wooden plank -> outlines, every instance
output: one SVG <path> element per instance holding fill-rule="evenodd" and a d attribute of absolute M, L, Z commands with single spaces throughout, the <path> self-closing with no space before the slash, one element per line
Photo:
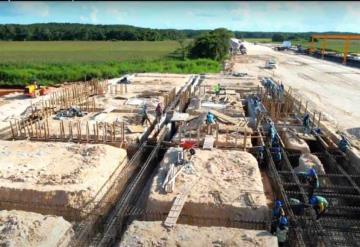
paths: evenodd
<path fill-rule="evenodd" d="M 172 119 L 171 117 L 171 121 L 185 121 L 189 118 L 189 114 L 188 113 L 184 113 L 176 112 L 176 110 L 173 114 Z"/>
<path fill-rule="evenodd" d="M 249 134 L 253 134 L 253 130 L 252 129 L 248 127 L 244 127 L 231 125 L 224 125 L 220 124 L 219 127 L 219 133 L 226 133 L 227 130 L 231 132 L 236 132 L 234 131 L 238 132 L 243 133 L 246 131 Z"/>
<path fill-rule="evenodd" d="M 240 122 L 239 120 L 226 115 L 219 112 L 215 110 L 210 110 L 210 114 L 211 113 L 221 120 L 232 124 L 236 125 Z"/>
<path fill-rule="evenodd" d="M 232 89 L 225 89 L 227 95 L 236 95 L 236 91 Z"/>
<path fill-rule="evenodd" d="M 128 130 L 132 133 L 143 133 L 145 129 L 143 126 L 139 125 L 127 125 Z"/>
<path fill-rule="evenodd" d="M 203 145 L 203 149 L 207 149 L 212 150 L 213 148 L 214 143 L 215 139 L 212 135 L 206 135 L 205 138 Z"/>
<path fill-rule="evenodd" d="M 164 226 L 167 227 L 173 227 L 175 226 L 179 216 L 181 212 L 186 200 L 189 193 L 194 184 L 193 182 L 190 184 L 181 191 L 176 197 L 174 201 L 166 219 L 164 222 Z"/>

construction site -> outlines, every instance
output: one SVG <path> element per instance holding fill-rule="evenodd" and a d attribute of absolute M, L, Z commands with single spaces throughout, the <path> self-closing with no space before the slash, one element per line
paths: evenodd
<path fill-rule="evenodd" d="M 280 200 L 287 219 L 286 246 L 360 246 L 360 106 L 360 76 L 359 69 L 309 56 L 288 52 L 274 51 L 271 47 L 243 42 L 238 53 L 234 47 L 220 74 L 178 74 L 140 73 L 107 80 L 96 80 L 66 84 L 48 89 L 47 94 L 33 98 L 24 97 L 20 91 L 0 96 L 0 245 L 9 246 L 278 246 L 279 239 L 272 230 L 275 202 Z M 325 213 L 317 219 L 318 213 L 309 201 L 313 195 L 324 197 L 328 203 Z M 313 167 L 317 174 L 319 185 L 311 190 L 303 176 Z M 277 61 L 278 67 L 274 69 L 263 68 L 269 59 Z M 346 140 L 346 150 L 339 144 L 340 140 Z"/>

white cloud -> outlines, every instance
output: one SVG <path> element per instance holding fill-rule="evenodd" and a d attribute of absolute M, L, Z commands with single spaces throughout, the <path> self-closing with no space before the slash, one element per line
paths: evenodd
<path fill-rule="evenodd" d="M 97 19 L 98 9 L 96 7 L 92 7 L 92 10 L 89 16 L 91 22 L 95 24 L 97 23 Z"/>

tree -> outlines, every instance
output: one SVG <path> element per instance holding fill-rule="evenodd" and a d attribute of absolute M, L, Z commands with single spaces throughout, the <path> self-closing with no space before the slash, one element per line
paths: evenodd
<path fill-rule="evenodd" d="M 284 40 L 284 36 L 281 34 L 275 33 L 272 37 L 272 41 L 275 42 L 283 42 Z"/>
<path fill-rule="evenodd" d="M 178 42 L 180 46 L 180 50 L 182 58 L 182 60 L 185 60 L 187 55 L 186 39 L 185 35 L 179 35 L 179 39 L 178 37 L 177 42 Z"/>
<path fill-rule="evenodd" d="M 229 40 L 233 35 L 231 32 L 223 28 L 219 28 L 221 29 L 216 29 L 197 38 L 191 46 L 190 49 L 190 57 L 195 58 L 209 58 L 214 60 L 221 61 L 227 56 L 230 46 Z"/>

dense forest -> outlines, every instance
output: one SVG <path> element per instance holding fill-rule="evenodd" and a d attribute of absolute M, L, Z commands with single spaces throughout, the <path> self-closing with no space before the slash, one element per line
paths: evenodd
<path fill-rule="evenodd" d="M 88 41 L 115 40 L 142 41 L 176 40 L 185 38 L 190 39 L 196 38 L 205 33 L 210 32 L 210 30 L 186 30 L 164 29 L 157 29 L 143 28 L 126 25 L 98 25 L 84 24 L 62 23 L 48 23 L 46 24 L 34 24 L 26 25 L 10 24 L 0 25 L 0 40 L 13 41 L 51 41 L 74 40 Z M 280 34 L 286 39 L 308 39 L 313 32 L 301 33 L 263 32 L 250 32 L 234 31 L 235 38 L 272 38 L 276 34 Z M 332 34 L 336 32 L 328 32 Z"/>

